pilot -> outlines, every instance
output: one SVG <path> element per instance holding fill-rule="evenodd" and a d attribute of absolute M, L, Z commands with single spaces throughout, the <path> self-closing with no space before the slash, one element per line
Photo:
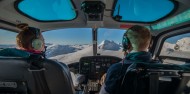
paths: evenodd
<path fill-rule="evenodd" d="M 150 43 L 151 39 L 151 35 L 150 31 L 146 28 L 142 26 L 136 25 L 134 25 L 126 31 L 126 32 L 123 36 L 122 45 L 123 43 L 124 53 L 125 57 L 124 58 L 120 63 L 113 64 L 108 70 L 105 79 L 105 81 L 101 88 L 100 93 L 101 94 L 116 94 L 117 92 L 118 87 L 120 83 L 119 83 L 122 79 L 128 67 L 123 67 L 121 66 L 129 65 L 135 61 L 148 62 L 150 62 L 152 58 L 150 52 L 148 52 L 148 50 Z"/>
<path fill-rule="evenodd" d="M 42 54 L 43 50 L 44 52 L 44 48 L 45 42 L 44 44 L 44 39 L 39 29 L 33 27 L 29 27 L 28 24 L 22 23 L 23 24 L 19 24 L 16 26 L 22 30 L 22 31 L 18 33 L 17 37 L 16 35 L 16 40 L 17 48 L 8 48 L 1 50 L 0 51 L 0 56 L 5 56 L 22 57 L 30 57 L 28 56 L 32 53 L 33 54 Z"/>

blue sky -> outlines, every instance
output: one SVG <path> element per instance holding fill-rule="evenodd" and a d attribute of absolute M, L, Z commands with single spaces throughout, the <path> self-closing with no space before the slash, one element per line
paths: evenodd
<path fill-rule="evenodd" d="M 43 33 L 43 35 L 45 39 L 46 43 L 62 44 L 90 44 L 91 42 L 92 37 L 91 30 L 90 28 L 76 28 L 72 29 L 64 29 L 54 30 L 48 31 Z"/>
<path fill-rule="evenodd" d="M 67 44 L 71 45 L 76 44 L 92 44 L 92 35 L 91 28 L 73 28 L 71 29 L 65 29 L 53 30 L 45 32 L 43 34 L 46 43 L 63 44 Z M 112 40 L 116 42 L 117 43 L 121 43 L 122 37 L 125 30 L 117 29 L 113 29 L 102 28 L 98 29 L 98 44 L 104 40 Z M 6 30 L 0 29 L 0 44 L 15 44 L 16 37 L 17 33 L 13 32 L 9 32 Z M 184 37 L 190 37 L 190 33 L 186 33 L 188 34 L 184 34 L 169 38 L 166 41 L 170 43 L 176 43 L 176 41 Z"/>
<path fill-rule="evenodd" d="M 45 38 L 46 43 L 64 44 L 92 44 L 92 29 L 90 28 L 73 28 L 71 29 L 64 29 L 48 31 L 43 33 L 43 34 Z M 122 37 L 124 32 L 126 31 L 122 30 L 116 29 L 111 29 L 101 28 L 98 31 L 98 43 L 100 43 L 102 41 L 107 39 L 108 40 L 112 40 L 118 43 L 121 42 Z"/>
<path fill-rule="evenodd" d="M 102 42 L 104 40 L 112 40 L 116 42 L 117 43 L 121 43 L 122 41 L 123 34 L 124 34 L 126 30 L 116 29 L 110 29 L 104 28 L 100 28 L 98 31 L 98 43 Z"/>
<path fill-rule="evenodd" d="M 90 28 L 73 28 L 71 29 L 64 29 L 54 30 L 43 32 L 43 37 L 44 35 L 45 41 L 46 43 L 63 44 L 72 44 L 70 45 L 77 44 L 92 44 L 92 29 Z M 121 43 L 122 37 L 125 30 L 117 29 L 112 29 L 100 28 L 98 31 L 98 43 L 99 43 L 104 40 L 112 40 L 116 42 L 117 43 Z M 1 30 L 0 28 L 0 44 L 15 44 L 16 37 L 17 33 L 13 32 L 9 32 L 6 30 Z"/>
<path fill-rule="evenodd" d="M 16 37 L 17 33 L 13 32 L 9 32 L 6 30 L 0 29 L 0 44 L 16 44 Z"/>

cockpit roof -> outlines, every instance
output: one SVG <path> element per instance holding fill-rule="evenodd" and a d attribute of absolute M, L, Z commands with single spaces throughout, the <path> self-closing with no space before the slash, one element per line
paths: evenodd
<path fill-rule="evenodd" d="M 19 32 L 19 31 L 15 26 L 19 23 L 27 23 L 31 26 L 39 28 L 43 31 L 59 29 L 64 28 L 93 28 L 95 27 L 100 28 L 104 28 L 125 29 L 131 26 L 136 24 L 145 26 L 152 30 L 154 34 L 158 34 L 165 30 L 164 29 L 175 27 L 182 24 L 188 24 L 190 21 L 190 0 L 150 0 L 144 1 L 138 0 L 0 0 L 0 27 L 7 28 Z M 101 18 L 90 18 L 89 14 L 85 13 L 82 5 L 84 1 L 90 6 L 85 6 L 90 10 L 94 10 L 95 7 L 104 9 L 95 12 L 99 13 L 97 16 Z M 99 6 L 94 6 L 90 1 L 98 4 L 101 2 Z"/>

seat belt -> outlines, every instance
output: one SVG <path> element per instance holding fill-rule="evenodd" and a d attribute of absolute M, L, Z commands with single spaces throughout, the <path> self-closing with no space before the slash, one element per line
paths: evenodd
<path fill-rule="evenodd" d="M 149 94 L 158 94 L 159 82 L 159 77 L 158 73 L 152 73 L 150 74 L 149 83 Z M 123 83 L 125 79 L 126 74 L 130 71 L 135 71 L 133 69 L 137 68 L 138 66 L 135 65 L 136 61 L 129 61 L 130 63 L 130 65 L 128 66 L 124 76 L 122 79 L 122 81 L 120 85 L 119 90 L 120 92 L 122 85 L 123 87 Z M 134 87 L 135 91 L 137 89 L 137 82 L 135 82 L 136 84 L 134 84 L 134 85 L 135 89 Z M 157 63 L 157 61 L 154 61 L 152 60 L 148 63 Z M 121 94 L 117 92 L 116 94 Z M 136 92 L 137 91 L 133 92 L 136 93 Z M 123 68 L 123 65 L 122 66 Z"/>
<path fill-rule="evenodd" d="M 31 55 L 29 58 L 29 62 L 30 66 L 28 70 L 31 72 L 32 72 L 33 77 L 35 82 L 36 94 L 51 94 L 46 80 L 45 75 L 45 69 L 43 65 L 45 64 L 43 64 L 44 58 L 40 55 Z"/>
<path fill-rule="evenodd" d="M 158 94 L 159 82 L 159 77 L 158 73 L 151 73 L 149 79 L 149 94 Z"/>
<path fill-rule="evenodd" d="M 35 81 L 36 90 L 37 94 L 51 94 L 48 86 L 47 83 L 46 78 L 45 80 L 44 70 L 39 70 L 41 71 L 32 71 L 33 76 Z"/>

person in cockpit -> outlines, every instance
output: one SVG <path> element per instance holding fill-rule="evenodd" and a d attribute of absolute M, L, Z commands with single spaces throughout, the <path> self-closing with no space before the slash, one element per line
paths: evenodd
<path fill-rule="evenodd" d="M 152 59 L 151 54 L 148 50 L 150 43 L 151 39 L 151 35 L 150 31 L 146 28 L 142 26 L 136 25 L 134 25 L 126 31 L 126 32 L 123 36 L 122 44 L 123 44 L 125 58 L 119 63 L 113 64 L 108 70 L 105 79 L 105 81 L 101 88 L 100 93 L 101 94 L 113 94 L 117 93 L 117 88 L 118 90 L 119 83 L 122 79 L 122 78 L 125 74 L 126 71 L 128 67 L 121 67 L 126 65 L 127 66 L 134 62 L 134 61 L 145 62 L 150 62 Z"/>
<path fill-rule="evenodd" d="M 23 24 L 18 24 L 17 27 L 23 31 L 20 31 L 16 37 L 16 40 L 17 48 L 8 48 L 1 50 L 0 51 L 0 56 L 5 56 L 22 57 L 29 57 L 31 53 L 32 54 L 42 54 L 42 53 L 44 50 L 45 46 L 44 39 L 39 29 L 38 28 L 30 27 L 29 28 L 28 24 L 22 23 Z"/>

